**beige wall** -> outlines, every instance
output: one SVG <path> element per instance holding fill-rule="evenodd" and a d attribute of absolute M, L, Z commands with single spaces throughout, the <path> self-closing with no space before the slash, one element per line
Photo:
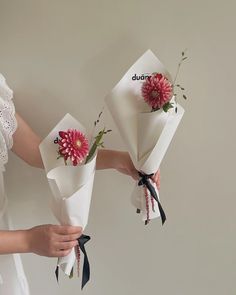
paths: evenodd
<path fill-rule="evenodd" d="M 162 228 L 158 219 L 146 227 L 142 224 L 128 200 L 133 184 L 131 179 L 110 171 L 97 173 L 89 224 L 86 232 L 91 234 L 93 239 L 88 248 L 92 269 L 92 279 L 83 294 L 120 294 L 211 295 L 235 295 L 236 264 L 235 211 L 235 152 L 236 148 L 235 129 L 235 61 L 236 43 L 234 31 L 236 24 L 235 17 L 236 1 L 202 0 L 197 1 L 185 0 L 172 1 L 136 0 L 117 1 L 105 0 L 94 1 L 66 0 L 0 0 L 0 69 L 15 92 L 15 102 L 17 109 L 40 135 L 44 136 L 66 112 L 70 112 L 87 126 L 91 124 L 103 105 L 104 96 L 121 77 L 127 68 L 149 47 L 155 52 L 173 75 L 180 55 L 183 48 L 188 48 L 189 61 L 183 68 L 180 79 L 186 87 L 189 100 L 183 103 L 186 113 L 162 166 L 162 179 L 161 198 L 168 217 L 166 225 Z M 48 207 L 50 192 L 43 172 L 29 167 L 11 153 L 6 178 L 12 214 L 17 227 L 29 227 L 37 224 L 55 222 Z M 81 283 L 76 280 L 62 280 L 59 289 L 54 278 L 55 260 L 25 254 L 23 258 L 33 295 L 50 294 L 78 294 Z M 110 115 L 106 114 L 107 125 L 114 130 L 107 141 L 107 147 L 124 148 Z"/>

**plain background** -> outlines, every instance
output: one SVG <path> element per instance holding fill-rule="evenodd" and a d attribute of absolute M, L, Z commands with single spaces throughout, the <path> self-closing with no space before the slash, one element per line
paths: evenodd
<path fill-rule="evenodd" d="M 70 112 L 89 128 L 104 105 L 104 97 L 136 60 L 149 47 L 174 75 L 182 50 L 186 48 L 189 59 L 183 67 L 178 80 L 186 87 L 187 100 L 182 103 L 186 112 L 161 168 L 161 198 L 168 217 L 166 224 L 163 228 L 158 220 L 154 220 L 148 227 L 144 226 L 128 200 L 134 183 L 131 179 L 114 171 L 97 172 L 89 223 L 86 232 L 93 237 L 87 248 L 92 268 L 92 280 L 84 290 L 83 294 L 121 294 L 210 295 L 234 295 L 236 290 L 236 266 L 235 167 L 235 155 L 236 145 L 234 117 L 235 113 L 235 61 L 236 43 L 234 31 L 236 26 L 235 13 L 236 6 L 235 1 L 199 0 L 158 1 L 150 0 L 137 1 L 131 0 L 122 1 L 102 0 L 95 1 L 66 0 L 0 0 L 0 71 L 6 76 L 8 83 L 14 90 L 16 110 L 23 116 L 37 133 L 44 137 L 66 112 Z M 11 153 L 5 176 L 10 207 L 16 228 L 25 228 L 44 223 L 55 223 L 48 206 L 50 191 L 43 171 L 31 168 Z M 54 277 L 55 260 L 28 254 L 22 256 L 33 295 L 66 294 L 80 294 L 80 281 L 62 278 L 59 288 Z M 113 132 L 106 139 L 106 146 L 110 148 L 125 149 L 111 117 L 105 109 L 104 119 Z"/>

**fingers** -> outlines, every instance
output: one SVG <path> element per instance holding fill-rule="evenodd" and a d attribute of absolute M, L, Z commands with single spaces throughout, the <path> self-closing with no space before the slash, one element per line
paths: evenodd
<path fill-rule="evenodd" d="M 152 178 L 153 182 L 156 183 L 158 190 L 160 190 L 160 170 L 158 170 L 154 175 Z"/>
<path fill-rule="evenodd" d="M 61 234 L 58 238 L 60 242 L 68 242 L 77 240 L 82 234 L 83 233 L 78 233 L 78 234 L 62 235 Z"/>
<path fill-rule="evenodd" d="M 57 242 L 54 245 L 54 249 L 58 249 L 54 252 L 53 256 L 58 257 L 63 257 L 68 255 L 74 247 L 78 245 L 78 240 L 77 240 L 82 234 L 82 227 L 74 226 L 57 226 L 56 233 L 58 234 L 57 238 Z"/>
<path fill-rule="evenodd" d="M 82 227 L 74 226 L 64 226 L 56 225 L 58 226 L 54 226 L 54 237 L 52 243 L 52 247 L 53 249 L 50 254 L 51 257 L 63 257 L 68 255 L 74 247 L 78 245 L 78 241 L 77 240 L 82 234 Z"/>
<path fill-rule="evenodd" d="M 76 239 L 75 241 L 69 242 L 63 242 L 57 243 L 53 246 L 54 250 L 51 251 L 49 255 L 51 257 L 63 257 L 68 255 L 72 250 L 72 249 L 78 245 L 78 241 Z"/>
<path fill-rule="evenodd" d="M 53 227 L 55 227 L 55 233 L 62 235 L 66 235 L 69 236 L 67 235 L 80 234 L 81 236 L 82 232 L 82 227 L 76 226 L 59 225 Z"/>
<path fill-rule="evenodd" d="M 60 250 L 69 250 L 73 248 L 78 245 L 78 241 L 76 239 L 75 241 L 67 242 L 61 242 L 56 244 L 55 247 L 56 248 Z"/>

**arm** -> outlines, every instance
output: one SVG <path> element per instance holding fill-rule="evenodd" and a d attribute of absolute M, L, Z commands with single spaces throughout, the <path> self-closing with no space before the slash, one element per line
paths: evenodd
<path fill-rule="evenodd" d="M 13 136 L 13 146 L 12 151 L 23 160 L 30 165 L 34 167 L 43 168 L 43 165 L 39 149 L 39 145 L 41 141 L 41 139 L 20 116 L 18 113 L 16 116 L 18 127 L 16 131 Z M 137 172 L 127 152 L 115 151 L 114 150 L 100 149 L 98 152 L 96 169 L 100 170 L 103 169 L 115 169 L 125 174 L 132 176 L 135 180 L 137 176 Z M 127 169 L 123 169 L 125 165 Z"/>
<path fill-rule="evenodd" d="M 41 141 L 41 139 L 30 127 L 17 113 L 16 116 L 18 127 L 16 131 L 13 135 L 13 146 L 12 151 L 23 160 L 33 167 L 43 168 L 43 165 L 41 157 L 39 150 L 39 145 Z"/>
<path fill-rule="evenodd" d="M 23 253 L 30 252 L 29 249 L 27 239 L 27 231 L 23 230 L 13 231 L 5 231 L 1 230 L 0 233 L 1 242 L 0 245 L 0 252 L 1 254 L 18 253 Z"/>
<path fill-rule="evenodd" d="M 39 145 L 41 141 L 41 139 L 20 116 L 18 113 L 16 116 L 18 127 L 16 131 L 13 136 L 13 146 L 12 151 L 23 160 L 30 165 L 34 167 L 43 168 L 43 165 L 39 149 Z M 128 153 L 126 152 L 104 149 L 99 149 L 98 152 L 96 169 L 100 170 L 103 169 L 115 169 L 120 172 L 131 176 L 135 179 L 137 179 L 137 172 L 132 162 Z"/>
<path fill-rule="evenodd" d="M 41 141 L 41 139 L 30 127 L 17 113 L 16 116 L 18 127 L 13 136 L 13 140 L 14 144 L 12 149 L 14 153 L 18 155 L 22 159 L 30 165 L 34 167 L 43 168 L 43 165 L 39 149 L 39 145 Z M 138 180 L 138 174 L 128 153 L 123 151 L 118 151 L 106 149 L 99 149 L 97 157 L 96 169 L 100 170 L 103 169 L 114 169 L 126 175 L 131 176 L 134 180 Z M 159 171 L 154 175 L 153 179 L 157 184 L 158 188 L 160 185 L 160 175 Z"/>

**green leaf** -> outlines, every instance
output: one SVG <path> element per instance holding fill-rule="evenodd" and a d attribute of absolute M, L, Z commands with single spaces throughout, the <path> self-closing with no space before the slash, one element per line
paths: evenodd
<path fill-rule="evenodd" d="M 104 144 L 102 140 L 104 133 L 105 135 L 108 131 L 104 128 L 103 130 L 99 131 L 98 135 L 95 138 L 95 140 L 92 146 L 86 159 L 85 164 L 88 163 L 91 158 L 92 158 L 98 147 L 104 147 Z"/>
<path fill-rule="evenodd" d="M 101 112 L 100 112 L 98 117 L 100 118 L 103 112 L 102 110 Z"/>
<path fill-rule="evenodd" d="M 169 112 L 167 111 L 175 106 L 171 103 L 169 102 L 168 102 L 163 106 L 163 111 L 165 112 Z"/>
<path fill-rule="evenodd" d="M 183 57 L 185 53 L 185 52 L 183 50 L 182 55 Z"/>
<path fill-rule="evenodd" d="M 188 57 L 184 57 L 183 59 L 182 57 L 182 61 L 186 60 Z"/>
<path fill-rule="evenodd" d="M 187 99 L 186 95 L 183 94 L 183 98 L 186 100 Z"/>

